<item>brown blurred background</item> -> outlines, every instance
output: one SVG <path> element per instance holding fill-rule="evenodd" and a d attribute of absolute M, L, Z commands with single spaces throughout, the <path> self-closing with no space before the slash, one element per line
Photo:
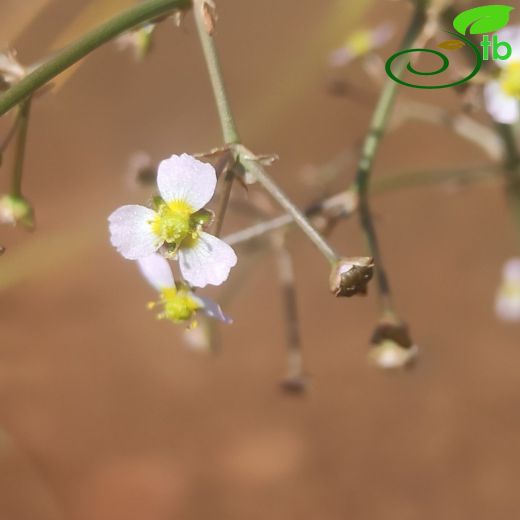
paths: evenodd
<path fill-rule="evenodd" d="M 34 103 L 24 183 L 25 193 L 36 206 L 38 228 L 33 235 L 2 226 L 0 240 L 8 249 L 0 262 L 0 520 L 267 519 L 374 520 L 515 518 L 518 514 L 520 352 L 517 325 L 503 325 L 493 316 L 493 300 L 503 261 L 519 252 L 500 186 L 480 184 L 467 189 L 419 188 L 374 197 L 377 224 L 400 315 L 408 322 L 422 355 L 414 371 L 396 374 L 380 373 L 366 362 L 369 339 L 378 317 L 374 285 L 366 298 L 336 300 L 327 292 L 328 265 L 298 231 L 291 234 L 290 249 L 294 255 L 306 366 L 311 379 L 310 393 L 302 398 L 281 394 L 277 386 L 285 370 L 283 317 L 273 258 L 265 256 L 226 309 L 236 322 L 223 332 L 223 349 L 217 357 L 190 352 L 181 341 L 182 328 L 155 320 L 144 304 L 155 296 L 131 263 L 123 260 L 109 245 L 106 216 L 121 203 L 144 201 L 147 195 L 131 185 L 126 171 L 130 155 L 144 149 L 157 161 L 173 153 L 205 151 L 221 143 L 219 125 L 192 18 L 190 14 L 179 30 L 166 21 L 157 30 L 154 52 L 141 64 L 111 43 L 89 56 L 68 80 Z M 354 29 L 393 19 L 400 34 L 411 11 L 406 1 L 254 1 L 219 0 L 218 44 L 231 99 L 244 142 L 258 153 L 277 153 L 281 158 L 270 171 L 300 206 L 316 200 L 317 192 L 306 186 L 301 173 L 308 164 L 320 164 L 350 148 L 355 157 L 380 89 L 358 65 L 332 72 L 327 65 L 328 54 Z M 0 1 L 0 43 L 17 48 L 21 63 L 32 63 L 130 2 L 72 0 Z M 376 164 L 376 178 L 426 168 L 468 167 L 489 162 L 481 150 L 441 128 L 416 122 L 399 127 L 386 137 Z M 364 245 L 355 218 L 340 225 L 331 240 L 343 254 L 362 254 Z M 404 90 L 402 96 L 428 101 L 457 113 L 461 102 L 453 90 L 430 93 Z M 365 93 L 362 98 L 331 96 L 330 81 L 347 79 Z M 328 192 L 345 188 L 353 176 L 353 164 Z M 0 172 L 1 187 L 7 189 L 8 160 Z M 395 52 L 399 33 L 380 56 Z M 237 220 L 229 218 L 225 230 L 237 229 Z M 3 117 L 2 136 L 9 124 Z"/>

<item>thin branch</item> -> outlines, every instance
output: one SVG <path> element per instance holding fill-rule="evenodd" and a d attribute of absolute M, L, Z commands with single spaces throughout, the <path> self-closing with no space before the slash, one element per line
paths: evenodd
<path fill-rule="evenodd" d="M 287 212 L 291 214 L 294 220 L 330 263 L 334 265 L 338 259 L 338 255 L 305 217 L 301 211 L 294 205 L 276 183 L 267 173 L 256 157 L 244 147 L 240 143 L 239 137 L 224 86 L 219 61 L 212 34 L 214 21 L 212 9 L 209 0 L 194 0 L 194 9 L 196 25 L 206 62 L 216 102 L 224 139 L 234 153 L 239 164 L 256 179 Z"/>
<path fill-rule="evenodd" d="M 362 150 L 356 173 L 355 186 L 359 196 L 359 213 L 361 225 L 364 232 L 370 255 L 374 258 L 376 269 L 376 276 L 382 307 L 385 313 L 389 315 L 394 314 L 389 281 L 384 267 L 369 203 L 368 195 L 372 169 L 376 154 L 388 124 L 397 91 L 398 84 L 389 78 L 384 87 L 374 113 Z M 416 8 L 408 30 L 403 40 L 402 49 L 410 48 L 421 32 L 425 22 L 424 6 L 416 3 Z M 395 68 L 395 75 L 399 78 L 404 69 L 404 61 L 400 61 Z"/>
<path fill-rule="evenodd" d="M 301 393 L 305 388 L 305 384 L 303 370 L 303 361 L 295 285 L 294 272 L 291 256 L 285 244 L 285 237 L 280 232 L 272 237 L 279 281 L 281 288 L 284 311 L 284 320 L 286 336 L 287 354 L 287 373 L 286 377 L 282 382 L 282 388 L 288 392 L 297 393 Z"/>
<path fill-rule="evenodd" d="M 148 0 L 133 7 L 121 13 L 87 33 L 76 41 L 54 55 L 5 92 L 0 98 L 0 116 L 19 103 L 25 98 L 43 86 L 59 74 L 105 43 L 125 32 L 143 23 L 153 20 L 174 10 L 187 9 L 191 4 L 191 0 Z"/>
<path fill-rule="evenodd" d="M 29 97 L 19 105 L 19 112 L 17 117 L 18 121 L 18 129 L 16 138 L 14 164 L 11 182 L 11 195 L 18 197 L 22 196 L 22 190 L 21 188 L 22 180 L 28 129 L 31 103 L 31 98 Z"/>
<path fill-rule="evenodd" d="M 410 172 L 383 178 L 374 179 L 371 184 L 370 193 L 375 194 L 380 194 L 404 188 L 409 188 L 439 184 L 447 182 L 457 182 L 463 184 L 479 182 L 486 180 L 499 178 L 503 171 L 503 167 L 494 165 L 456 170 L 438 170 Z M 235 246 L 255 239 L 259 239 L 273 232 L 294 224 L 294 220 L 290 214 L 284 214 L 269 220 L 261 222 L 227 235 L 223 239 L 229 244 Z M 336 194 L 308 207 L 305 211 L 306 217 L 311 219 L 319 214 L 332 213 L 335 218 L 347 218 L 356 210 L 355 202 L 352 198 L 352 190 L 349 189 Z"/>
<path fill-rule="evenodd" d="M 194 0 L 194 14 L 198 33 L 210 78 L 212 89 L 214 94 L 225 143 L 230 144 L 239 143 L 240 140 L 226 92 L 217 51 L 214 42 L 212 32 L 212 27 L 207 26 L 214 23 L 212 9 L 207 0 Z"/>
<path fill-rule="evenodd" d="M 242 153 L 239 160 L 246 170 L 251 173 L 279 204 L 283 208 L 290 214 L 295 222 L 315 245 L 327 260 L 333 265 L 338 261 L 339 257 L 335 250 L 331 247 L 321 234 L 315 229 L 306 217 L 290 200 L 260 164 L 246 152 L 242 151 Z"/>

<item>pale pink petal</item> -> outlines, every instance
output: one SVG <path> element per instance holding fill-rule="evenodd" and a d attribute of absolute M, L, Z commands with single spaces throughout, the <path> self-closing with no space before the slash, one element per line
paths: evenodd
<path fill-rule="evenodd" d="M 513 124 L 519 119 L 519 101 L 513 97 L 507 95 L 502 89 L 498 81 L 492 81 L 484 86 L 484 99 L 486 109 L 495 121 L 506 124 Z"/>
<path fill-rule="evenodd" d="M 515 295 L 500 291 L 496 298 L 495 303 L 495 313 L 501 320 L 506 321 L 520 321 L 520 292 Z"/>
<path fill-rule="evenodd" d="M 199 301 L 202 307 L 202 311 L 208 316 L 212 318 L 216 319 L 228 324 L 230 324 L 234 321 L 232 319 L 225 315 L 218 304 L 209 298 L 201 296 L 197 296 L 193 294 L 192 296 L 195 300 Z"/>
<path fill-rule="evenodd" d="M 153 287 L 159 291 L 166 288 L 173 288 L 175 285 L 172 270 L 167 260 L 159 254 L 155 253 L 151 255 L 137 260 L 137 262 L 141 272 L 145 278 Z"/>
<path fill-rule="evenodd" d="M 511 25 L 497 32 L 497 38 L 499 42 L 507 42 L 511 46 L 512 52 L 511 57 L 507 60 L 494 60 L 495 64 L 501 67 L 504 67 L 513 60 L 520 60 L 520 25 Z M 501 54 L 505 54 L 505 49 L 500 49 Z"/>
<path fill-rule="evenodd" d="M 138 205 L 127 205 L 119 208 L 112 213 L 108 218 L 110 235 L 112 245 L 118 250 L 123 257 L 133 260 L 151 255 L 160 247 L 162 241 L 158 236 L 153 233 L 150 223 L 156 215 L 154 211 L 148 208 Z"/>
<path fill-rule="evenodd" d="M 194 211 L 198 210 L 205 206 L 211 199 L 214 194 L 217 180 L 215 170 L 211 164 L 202 162 L 187 154 L 183 154 L 179 156 L 174 155 L 160 163 L 158 169 L 157 182 L 159 191 L 162 198 L 167 202 L 175 200 L 182 200 L 188 203 L 192 207 Z"/>
<path fill-rule="evenodd" d="M 515 282 L 520 283 L 520 258 L 515 257 L 510 259 L 504 264 L 503 271 L 503 277 L 505 281 L 511 282 Z"/>
<path fill-rule="evenodd" d="M 197 287 L 204 287 L 208 284 L 215 285 L 220 285 L 228 278 L 230 270 L 237 262 L 237 258 L 233 249 L 225 242 L 203 231 L 194 247 L 188 248 L 181 247 L 179 254 L 179 261 L 181 272 L 185 280 L 191 285 Z"/>

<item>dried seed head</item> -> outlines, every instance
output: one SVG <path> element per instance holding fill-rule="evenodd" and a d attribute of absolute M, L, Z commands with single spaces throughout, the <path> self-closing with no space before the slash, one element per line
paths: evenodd
<path fill-rule="evenodd" d="M 20 224 L 28 229 L 32 230 L 34 227 L 34 212 L 32 207 L 28 201 L 22 197 L 10 195 L 5 195 L 0 198 L 0 223 L 16 225 Z"/>
<path fill-rule="evenodd" d="M 418 347 L 412 343 L 406 324 L 393 320 L 382 320 L 375 330 L 371 341 L 372 345 L 369 354 L 369 360 L 374 364 L 380 368 L 387 369 L 397 369 L 410 367 L 416 359 L 418 352 Z"/>
<path fill-rule="evenodd" d="M 358 294 L 365 295 L 367 292 L 367 285 L 373 275 L 374 263 L 372 258 L 368 257 L 352 257 L 341 259 L 333 266 L 330 277 L 330 290 L 336 296 L 350 297 Z"/>

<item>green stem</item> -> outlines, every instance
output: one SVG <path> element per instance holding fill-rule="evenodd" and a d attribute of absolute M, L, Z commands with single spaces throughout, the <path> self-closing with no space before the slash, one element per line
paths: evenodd
<path fill-rule="evenodd" d="M 233 183 L 234 179 L 234 171 L 231 169 L 227 169 L 229 170 L 223 172 L 224 178 L 222 182 L 222 187 L 220 191 L 220 199 L 218 209 L 217 209 L 214 227 L 214 236 L 220 237 L 221 234 L 225 216 L 230 198 Z"/>
<path fill-rule="evenodd" d="M 513 130 L 511 125 L 496 123 L 497 132 L 503 144 L 504 166 L 506 181 L 506 196 L 510 209 L 511 214 L 516 224 L 518 230 L 520 233 L 520 155 Z"/>
<path fill-rule="evenodd" d="M 18 125 L 15 147 L 14 166 L 11 181 L 11 195 L 21 198 L 22 192 L 21 188 L 26 145 L 31 103 L 31 98 L 29 97 L 19 105 L 18 121 Z"/>
<path fill-rule="evenodd" d="M 194 13 L 198 33 L 201 43 L 215 99 L 224 138 L 225 144 L 232 144 L 239 143 L 240 141 L 229 102 L 227 96 L 223 80 L 220 64 L 213 37 L 205 23 L 205 17 L 210 16 L 207 5 L 207 0 L 194 0 Z"/>
<path fill-rule="evenodd" d="M 333 265 L 339 260 L 339 256 L 323 237 L 312 225 L 307 218 L 290 200 L 267 173 L 263 167 L 254 159 L 241 155 L 239 160 L 246 170 L 253 174 L 258 181 L 270 194 L 278 203 L 284 209 L 290 214 L 295 222 L 305 233 L 327 260 Z"/>
<path fill-rule="evenodd" d="M 65 70 L 105 43 L 125 32 L 143 23 L 153 20 L 174 10 L 188 8 L 191 4 L 191 0 L 148 0 L 133 7 L 121 13 L 87 33 L 75 42 L 58 52 L 45 62 L 0 96 L 0 116 L 3 114 Z"/>
<path fill-rule="evenodd" d="M 194 0 L 194 7 L 195 19 L 215 98 L 224 139 L 237 156 L 238 161 L 246 171 L 252 173 L 257 180 L 286 211 L 292 215 L 295 221 L 331 264 L 335 264 L 338 259 L 336 252 L 329 246 L 325 240 L 314 228 L 299 209 L 293 204 L 247 149 L 241 145 L 238 133 L 228 100 L 223 80 L 218 56 L 212 35 L 206 23 L 209 12 L 208 0 Z M 219 217 L 223 219 L 223 211 Z"/>
<path fill-rule="evenodd" d="M 392 80 L 388 79 L 384 87 L 373 115 L 369 130 L 364 142 L 360 159 L 358 164 L 355 182 L 355 187 L 359 196 L 359 213 L 361 225 L 364 232 L 370 254 L 374 259 L 376 267 L 376 277 L 383 311 L 389 315 L 394 315 L 393 306 L 389 281 L 382 261 L 382 257 L 369 204 L 368 196 L 371 174 L 376 154 L 386 129 L 396 96 L 398 84 Z M 408 30 L 404 38 L 401 48 L 406 49 L 410 47 L 420 33 L 425 21 L 424 9 L 418 4 Z M 400 61 L 394 69 L 396 77 L 400 77 L 404 69 L 404 61 Z"/>
<path fill-rule="evenodd" d="M 438 184 L 451 181 L 459 182 L 463 185 L 486 180 L 499 178 L 503 171 L 501 166 L 491 165 L 471 169 L 451 170 L 430 170 L 404 173 L 383 178 L 374 179 L 371 184 L 370 193 L 379 194 L 404 188 L 411 188 Z M 232 246 L 263 237 L 273 232 L 294 224 L 294 220 L 290 214 L 284 214 L 269 220 L 263 221 L 225 236 L 224 240 Z M 345 190 L 325 199 L 307 208 L 304 213 L 307 218 L 311 218 L 322 213 L 323 209 L 327 207 L 335 207 L 351 190 Z M 343 207 L 340 214 L 342 219 L 348 217 L 352 214 Z"/>

